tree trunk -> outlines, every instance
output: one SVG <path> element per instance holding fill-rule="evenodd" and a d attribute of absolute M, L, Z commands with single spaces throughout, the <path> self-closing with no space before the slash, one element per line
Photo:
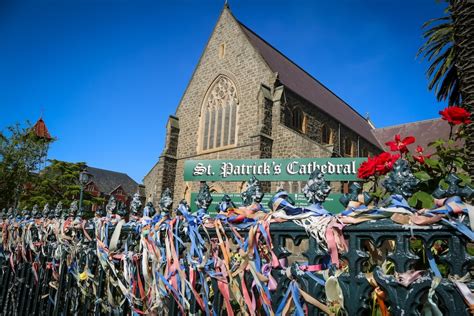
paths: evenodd
<path fill-rule="evenodd" d="M 457 58 L 455 64 L 459 77 L 462 100 L 461 106 L 471 113 L 471 121 L 474 121 L 473 108 L 474 110 L 474 0 L 451 0 L 454 31 L 455 46 Z M 474 124 L 472 123 L 466 127 L 466 144 L 465 148 L 467 152 L 467 161 L 469 173 L 472 179 L 474 175 L 474 157 L 472 157 L 474 153 Z"/>

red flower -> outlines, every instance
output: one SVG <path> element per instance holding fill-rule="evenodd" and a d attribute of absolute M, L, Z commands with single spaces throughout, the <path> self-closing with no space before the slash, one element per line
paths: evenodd
<path fill-rule="evenodd" d="M 439 113 L 442 117 L 442 119 L 448 121 L 449 124 L 456 125 L 463 124 L 467 124 L 471 123 L 470 117 L 470 113 L 466 110 L 463 108 L 456 106 L 447 106 L 443 111 L 439 111 Z"/>
<path fill-rule="evenodd" d="M 380 175 L 384 175 L 391 171 L 394 163 L 400 158 L 400 155 L 392 155 L 388 152 L 384 152 L 377 156 L 377 161 L 376 170 L 379 174 Z"/>
<path fill-rule="evenodd" d="M 377 175 L 384 175 L 392 170 L 394 163 L 400 158 L 399 154 L 395 155 L 391 155 L 391 154 L 387 152 L 382 152 L 379 156 L 369 157 L 367 161 L 363 162 L 360 166 L 358 170 L 358 178 L 362 179 L 366 179 L 372 176 Z"/>
<path fill-rule="evenodd" d="M 418 145 L 416 149 L 416 151 L 420 154 L 417 156 L 413 156 L 413 159 L 421 164 L 424 164 L 426 158 L 430 158 L 432 156 L 430 155 L 423 155 L 423 153 L 424 149 L 420 146 Z"/>
<path fill-rule="evenodd" d="M 368 157 L 368 160 L 362 163 L 361 164 L 358 170 L 358 178 L 362 179 L 366 179 L 374 175 L 376 171 L 376 167 L 377 159 L 374 157 Z"/>
<path fill-rule="evenodd" d="M 397 134 L 396 136 L 395 134 L 395 141 L 392 141 L 386 142 L 386 145 L 389 146 L 391 151 L 400 151 L 403 155 L 403 153 L 407 153 L 408 151 L 407 145 L 411 144 L 415 142 L 415 138 L 413 136 L 409 136 L 401 140 L 401 136 Z"/>

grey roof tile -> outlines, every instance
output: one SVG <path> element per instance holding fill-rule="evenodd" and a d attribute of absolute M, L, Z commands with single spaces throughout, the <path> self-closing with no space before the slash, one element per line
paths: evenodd
<path fill-rule="evenodd" d="M 260 54 L 268 65 L 274 72 L 278 72 L 280 82 L 294 92 L 334 118 L 344 125 L 349 128 L 374 145 L 380 148 L 380 145 L 372 132 L 372 128 L 365 118 L 361 116 L 358 112 L 331 91 L 308 73 L 243 24 L 239 22 L 240 26 L 250 42 Z"/>
<path fill-rule="evenodd" d="M 96 184 L 103 193 L 109 194 L 115 189 L 121 185 L 127 195 L 132 195 L 137 192 L 139 184 L 126 174 L 124 173 L 118 172 L 102 169 L 87 166 L 87 171 L 93 175 L 92 181 Z"/>

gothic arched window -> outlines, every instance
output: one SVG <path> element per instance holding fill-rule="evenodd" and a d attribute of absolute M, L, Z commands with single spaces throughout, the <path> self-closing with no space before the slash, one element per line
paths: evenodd
<path fill-rule="evenodd" d="M 367 148 L 363 148 L 361 151 L 360 157 L 367 157 L 369 156 L 369 152 Z"/>
<path fill-rule="evenodd" d="M 298 106 L 295 107 L 289 111 L 290 116 L 289 123 L 290 127 L 301 132 L 306 132 L 306 118 L 303 112 Z"/>
<path fill-rule="evenodd" d="M 347 138 L 344 140 L 343 151 L 343 155 L 346 157 L 353 157 L 355 149 L 354 142 Z"/>
<path fill-rule="evenodd" d="M 321 139 L 323 144 L 332 144 L 332 132 L 330 128 L 327 124 L 323 124 L 321 132 Z"/>
<path fill-rule="evenodd" d="M 201 149 L 206 150 L 233 145 L 236 141 L 236 132 L 237 110 L 238 101 L 236 88 L 233 82 L 228 78 L 224 76 L 219 76 L 214 82 L 207 96 L 203 109 L 201 140 Z"/>

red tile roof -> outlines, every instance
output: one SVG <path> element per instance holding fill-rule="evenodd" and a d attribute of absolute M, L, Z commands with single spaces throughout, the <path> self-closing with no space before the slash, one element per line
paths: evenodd
<path fill-rule="evenodd" d="M 37 137 L 43 138 L 47 140 L 51 140 L 52 138 L 42 118 L 39 118 L 38 120 L 33 127 L 33 130 Z"/>
<path fill-rule="evenodd" d="M 393 140 L 395 135 L 398 134 L 403 138 L 409 136 L 414 136 L 416 139 L 415 143 L 408 146 L 409 150 L 413 152 L 415 151 L 417 145 L 422 146 L 425 150 L 426 153 L 432 153 L 434 149 L 429 149 L 428 144 L 429 143 L 439 139 L 447 140 L 449 137 L 449 132 L 450 128 L 447 122 L 439 118 L 437 118 L 398 125 L 375 129 L 374 133 L 376 137 L 385 150 L 389 150 L 389 147 L 385 145 L 386 142 Z"/>

